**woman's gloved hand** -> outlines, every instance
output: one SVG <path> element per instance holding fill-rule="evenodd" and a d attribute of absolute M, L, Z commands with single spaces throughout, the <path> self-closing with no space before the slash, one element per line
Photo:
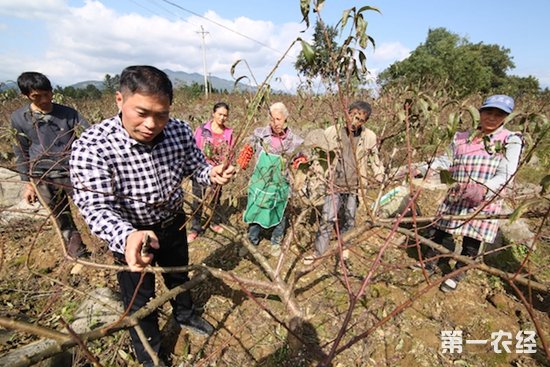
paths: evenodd
<path fill-rule="evenodd" d="M 474 183 L 467 184 L 462 184 L 461 191 L 462 189 L 462 199 L 465 204 L 469 207 L 475 207 L 481 204 L 483 201 L 487 192 L 487 189 L 485 185 Z"/>
<path fill-rule="evenodd" d="M 292 167 L 295 169 L 297 169 L 301 164 L 305 164 L 308 162 L 308 158 L 303 154 L 301 154 L 299 155 L 293 159 L 292 163 Z"/>

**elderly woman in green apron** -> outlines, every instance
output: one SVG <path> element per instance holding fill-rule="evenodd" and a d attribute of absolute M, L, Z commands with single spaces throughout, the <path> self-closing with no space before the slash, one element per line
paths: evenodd
<path fill-rule="evenodd" d="M 272 252 L 276 253 L 280 252 L 280 245 L 283 239 L 286 225 L 285 211 L 288 201 L 290 190 L 287 169 L 289 160 L 294 158 L 298 147 L 303 143 L 303 139 L 292 132 L 287 125 L 288 110 L 283 103 L 277 102 L 270 106 L 269 113 L 270 122 L 268 126 L 255 129 L 251 138 L 257 158 L 255 168 L 250 180 L 248 190 L 247 207 L 242 219 L 249 224 L 248 236 L 253 245 L 258 245 L 262 234 L 272 228 L 271 235 Z M 246 252 L 244 248 L 240 251 L 241 256 L 245 256 Z"/>
<path fill-rule="evenodd" d="M 421 174 L 425 175 L 429 169 L 434 170 L 448 169 L 456 183 L 448 192 L 438 211 L 438 215 L 463 216 L 474 213 L 480 209 L 480 215 L 491 215 L 500 213 L 503 201 L 502 196 L 506 185 L 510 183 L 517 170 L 522 147 L 522 139 L 520 134 L 508 130 L 503 126 L 506 118 L 514 109 L 514 99 L 505 95 L 493 95 L 486 99 L 480 109 L 480 124 L 477 130 L 456 133 L 449 149 L 453 156 L 444 155 L 435 159 L 431 164 L 418 167 Z M 440 219 L 434 225 L 436 229 L 434 241 L 447 246 L 453 242 L 452 235 L 462 235 L 462 256 L 477 257 L 482 242 L 490 243 L 494 242 L 498 228 L 498 220 L 481 219 L 466 220 Z M 454 291 L 464 273 L 448 279 L 440 285 L 440 289 L 445 292 Z M 430 249 L 426 255 L 426 259 L 437 255 L 436 250 Z M 435 269 L 434 263 L 426 263 L 427 270 L 432 273 Z M 448 259 L 441 259 L 438 265 L 448 267 Z M 466 265 L 461 262 L 456 262 L 455 270 Z"/>

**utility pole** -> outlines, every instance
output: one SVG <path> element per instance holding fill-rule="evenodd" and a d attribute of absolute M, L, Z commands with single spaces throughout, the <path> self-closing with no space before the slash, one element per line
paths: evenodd
<path fill-rule="evenodd" d="M 208 86 L 207 73 L 206 63 L 205 42 L 205 35 L 210 33 L 205 31 L 202 25 L 201 24 L 201 31 L 196 33 L 202 34 L 201 35 L 202 39 L 203 61 L 204 75 L 204 83 L 205 97 L 208 98 Z"/>

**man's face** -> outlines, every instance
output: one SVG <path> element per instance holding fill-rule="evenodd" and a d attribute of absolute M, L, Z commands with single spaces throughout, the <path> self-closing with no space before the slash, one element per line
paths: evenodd
<path fill-rule="evenodd" d="M 355 108 L 349 112 L 351 120 L 351 130 L 354 131 L 358 130 L 364 123 L 366 123 L 369 118 L 369 114 L 366 111 Z"/>
<path fill-rule="evenodd" d="M 281 111 L 276 111 L 276 110 L 270 113 L 270 125 L 273 132 L 278 135 L 281 135 L 286 127 L 286 119 L 287 119 Z"/>
<path fill-rule="evenodd" d="M 145 95 L 138 93 L 133 94 L 127 93 L 116 92 L 116 98 L 117 105 L 122 114 L 122 125 L 132 138 L 141 143 L 146 144 L 151 143 L 155 137 L 159 135 L 169 121 L 170 105 L 169 97 L 162 95 Z"/>
<path fill-rule="evenodd" d="M 29 92 L 28 98 L 31 102 L 31 109 L 45 113 L 51 112 L 53 106 L 52 105 L 53 92 L 50 90 L 34 90 L 34 89 Z"/>
<path fill-rule="evenodd" d="M 480 111 L 480 123 L 481 129 L 485 134 L 489 134 L 493 132 L 501 126 L 504 120 L 508 114 L 505 112 L 497 108 L 485 108 Z"/>

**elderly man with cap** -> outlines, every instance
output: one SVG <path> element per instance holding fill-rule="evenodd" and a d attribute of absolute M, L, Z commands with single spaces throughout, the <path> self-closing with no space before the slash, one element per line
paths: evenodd
<path fill-rule="evenodd" d="M 504 126 L 507 116 L 514 110 L 514 99 L 505 95 L 493 95 L 486 99 L 479 110 L 480 114 L 480 123 L 477 129 L 473 131 L 460 132 L 455 135 L 448 151 L 452 156 L 443 155 L 435 159 L 431 164 L 417 167 L 424 176 L 428 170 L 449 170 L 456 182 L 449 190 L 438 210 L 438 216 L 467 216 L 479 212 L 477 215 L 489 215 L 500 214 L 505 188 L 512 180 L 517 170 L 523 143 L 520 134 L 507 130 Z M 470 220 L 440 219 L 434 223 L 436 230 L 434 237 L 435 242 L 448 246 L 453 243 L 453 235 L 462 236 L 462 255 L 472 257 L 477 256 L 482 242 L 490 243 L 494 242 L 498 228 L 498 221 L 490 219 L 477 219 Z M 463 276 L 463 272 L 441 283 L 440 289 L 445 292 L 453 291 L 457 288 L 458 282 Z M 449 270 L 448 258 L 442 258 L 438 264 Z M 435 270 L 434 262 L 426 262 L 426 268 L 430 273 Z M 427 259 L 438 254 L 431 248 L 426 255 Z M 456 262 L 455 270 L 466 265 L 461 262 Z"/>

